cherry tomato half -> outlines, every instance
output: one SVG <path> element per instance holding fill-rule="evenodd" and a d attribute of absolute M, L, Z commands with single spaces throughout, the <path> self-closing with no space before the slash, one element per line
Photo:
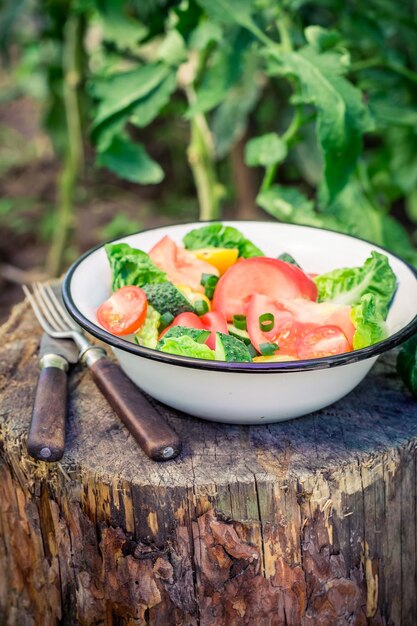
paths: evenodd
<path fill-rule="evenodd" d="M 119 289 L 112 294 L 110 298 L 100 305 L 97 311 L 97 318 L 102 327 L 109 332 L 115 335 L 128 335 L 139 329 L 143 323 L 146 317 L 148 303 L 145 292 L 140 288 L 136 286 L 126 286 Z"/>
<path fill-rule="evenodd" d="M 351 351 L 351 347 L 344 333 L 339 327 L 332 325 L 324 325 L 312 329 L 302 337 L 298 345 L 298 357 L 301 359 L 309 359 L 330 356 Z"/>
<path fill-rule="evenodd" d="M 205 342 L 211 349 L 215 350 L 216 338 L 216 331 L 225 334 L 229 334 L 226 320 L 224 316 L 220 313 L 216 311 L 212 311 L 207 313 L 200 317 L 201 322 L 204 324 L 205 329 L 209 330 L 212 332 Z"/>
<path fill-rule="evenodd" d="M 159 339 L 161 339 L 167 331 L 171 328 L 175 326 L 183 326 L 189 328 L 201 329 L 205 329 L 205 328 L 199 317 L 193 312 L 185 312 L 176 316 L 170 325 L 165 328 L 160 334 Z"/>
<path fill-rule="evenodd" d="M 215 349 L 216 332 L 220 332 L 225 334 L 229 334 L 225 318 L 220 313 L 214 312 L 209 312 L 200 317 L 191 312 L 185 312 L 178 315 L 168 327 L 164 329 L 160 335 L 160 339 L 172 326 L 182 326 L 190 328 L 209 330 L 210 334 L 205 342 L 211 349 Z"/>

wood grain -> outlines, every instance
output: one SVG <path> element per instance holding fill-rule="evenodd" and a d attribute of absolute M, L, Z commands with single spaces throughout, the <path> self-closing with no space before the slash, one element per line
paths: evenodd
<path fill-rule="evenodd" d="M 61 462 L 50 464 L 34 461 L 25 452 L 23 440 L 30 418 L 37 373 L 38 328 L 26 305 L 18 305 L 7 325 L 0 330 L 0 570 L 0 624 L 21 626 L 41 624 L 160 626 L 331 626 L 354 625 L 414 626 L 417 622 L 416 553 L 416 476 L 417 404 L 395 375 L 395 354 L 383 356 L 364 382 L 345 399 L 323 410 L 297 420 L 258 427 L 241 427 L 204 422 L 151 402 L 185 442 L 182 454 L 172 462 L 157 465 L 146 457 L 91 381 L 89 373 L 77 368 L 71 373 L 66 452 Z"/>

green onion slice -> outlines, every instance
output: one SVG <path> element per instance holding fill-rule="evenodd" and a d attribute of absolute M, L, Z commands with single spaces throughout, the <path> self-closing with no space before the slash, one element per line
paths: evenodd
<path fill-rule="evenodd" d="M 199 300 L 195 302 L 194 303 L 194 307 L 195 311 L 198 316 L 202 316 L 203 315 L 209 311 L 209 307 L 206 301 L 204 300 Z"/>
<path fill-rule="evenodd" d="M 247 330 L 247 320 L 245 315 L 233 315 L 232 321 L 235 328 L 242 330 Z"/>
<path fill-rule="evenodd" d="M 210 300 L 213 297 L 215 288 L 219 279 L 216 275 L 207 274 L 203 273 L 202 276 L 200 283 L 205 289 L 205 294 Z"/>
<path fill-rule="evenodd" d="M 160 333 L 163 330 L 168 326 L 169 326 L 174 319 L 174 317 L 171 313 L 167 312 L 163 314 L 162 313 L 160 320 L 159 329 L 158 329 Z"/>
<path fill-rule="evenodd" d="M 216 279 L 216 283 L 218 279 L 219 278 L 215 275 L 204 273 L 202 273 L 200 284 L 204 287 L 206 286 L 208 282 L 212 281 L 213 278 Z"/>
<path fill-rule="evenodd" d="M 270 356 L 274 354 L 279 348 L 277 344 L 275 343 L 271 343 L 267 342 L 259 345 L 259 349 L 262 356 Z"/>
<path fill-rule="evenodd" d="M 259 326 L 262 332 L 267 332 L 273 329 L 275 319 L 273 314 L 271 313 L 265 313 L 259 316 Z"/>

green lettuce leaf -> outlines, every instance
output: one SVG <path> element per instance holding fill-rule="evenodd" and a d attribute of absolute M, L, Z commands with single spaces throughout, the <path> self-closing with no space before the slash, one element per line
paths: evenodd
<path fill-rule="evenodd" d="M 397 358 L 397 370 L 407 388 L 415 395 L 417 396 L 417 334 L 416 334 L 403 344 Z"/>
<path fill-rule="evenodd" d="M 192 250 L 209 247 L 234 248 L 239 249 L 239 255 L 246 258 L 258 256 L 264 256 L 264 253 L 250 241 L 239 231 L 233 227 L 224 225 L 220 223 L 213 223 L 193 230 L 186 234 L 183 239 L 184 244 L 187 249 Z"/>
<path fill-rule="evenodd" d="M 112 271 L 112 290 L 114 291 L 127 285 L 135 285 L 140 287 L 150 283 L 161 283 L 167 280 L 166 273 L 160 269 L 153 263 L 148 254 L 138 249 L 133 248 L 129 245 L 124 243 L 118 244 L 106 244 L 105 248 L 110 264 Z"/>
<path fill-rule="evenodd" d="M 380 307 L 377 298 L 374 294 L 368 293 L 361 297 L 360 303 L 353 307 L 351 313 L 351 318 L 353 323 L 356 328 L 353 338 L 353 348 L 358 349 L 366 347 L 376 343 L 384 339 L 388 336 L 388 331 L 383 312 Z"/>
<path fill-rule="evenodd" d="M 206 344 L 202 344 L 195 341 L 188 335 L 184 335 L 176 338 L 173 337 L 165 341 L 160 348 L 161 351 L 166 353 L 204 359 L 214 360 L 214 351 L 209 348 Z"/>
<path fill-rule="evenodd" d="M 152 306 L 148 304 L 147 314 L 144 322 L 140 329 L 135 333 L 134 338 L 136 343 L 141 346 L 153 349 L 157 348 L 159 332 L 158 332 L 161 316 Z"/>
<path fill-rule="evenodd" d="M 373 251 L 362 267 L 345 268 L 334 270 L 328 273 L 320 275 L 314 278 L 318 291 L 318 301 L 329 301 L 343 305 L 355 305 L 360 304 L 362 296 L 369 294 L 374 295 L 377 307 L 384 320 L 387 315 L 389 306 L 395 292 L 397 283 L 395 275 L 389 264 L 387 256 L 378 252 Z"/>

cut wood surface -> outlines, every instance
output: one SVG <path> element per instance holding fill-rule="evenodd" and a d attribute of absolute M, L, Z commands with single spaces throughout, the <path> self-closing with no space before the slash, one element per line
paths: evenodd
<path fill-rule="evenodd" d="M 27 455 L 25 446 L 38 373 L 39 328 L 27 304 L 19 304 L 0 331 L 0 622 L 6 626 L 98 625 L 161 626 L 306 626 L 379 625 L 412 626 L 417 625 L 416 478 L 417 404 L 395 374 L 395 353 L 382 356 L 365 381 L 343 400 L 323 410 L 297 420 L 256 427 L 233 426 L 199 420 L 154 403 L 183 440 L 183 453 L 174 461 L 158 464 L 145 456 L 93 384 L 89 372 L 77 366 L 71 372 L 65 455 L 59 463 L 39 463 Z"/>

